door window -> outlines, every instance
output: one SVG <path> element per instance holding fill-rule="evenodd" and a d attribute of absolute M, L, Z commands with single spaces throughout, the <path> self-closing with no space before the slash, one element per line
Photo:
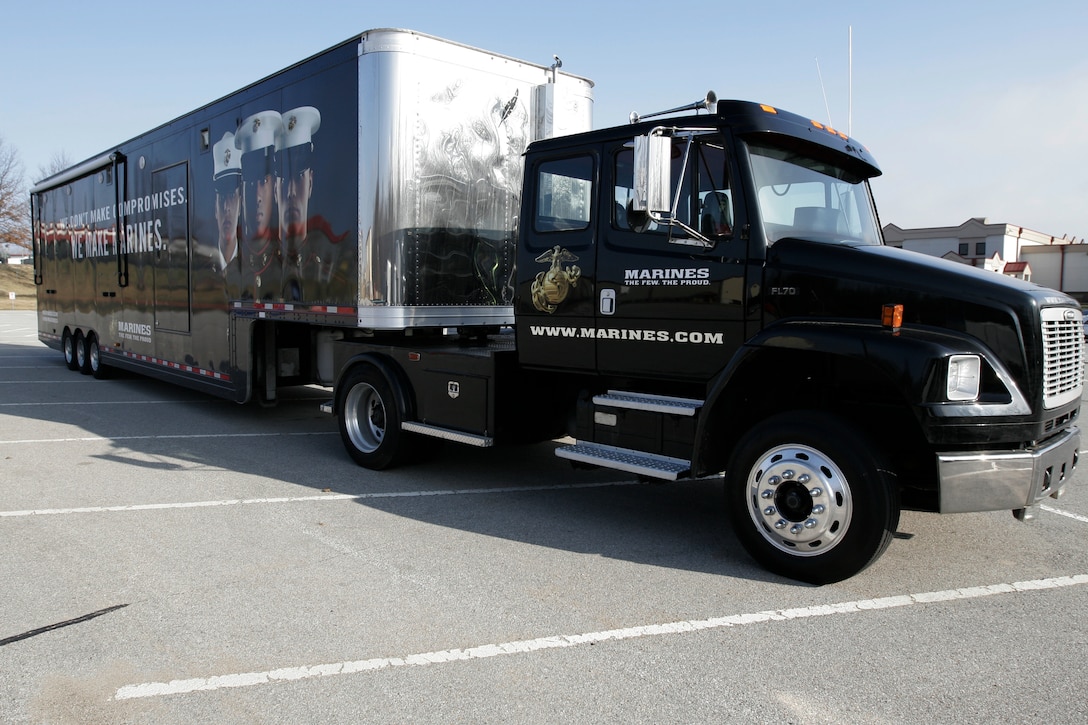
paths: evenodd
<path fill-rule="evenodd" d="M 554 232 L 584 230 L 590 226 L 593 191 L 593 159 L 587 156 L 545 161 L 538 166 L 536 207 L 533 222 L 535 232 Z"/>
<path fill-rule="evenodd" d="M 716 136 L 692 138 L 682 137 L 673 139 L 671 169 L 672 188 L 670 192 L 674 207 L 671 218 L 678 223 L 671 231 L 673 237 L 687 236 L 689 232 L 681 231 L 686 227 L 711 239 L 731 236 L 733 227 L 733 201 L 727 155 L 721 138 Z M 664 223 L 645 219 L 632 213 L 634 194 L 633 150 L 628 145 L 615 155 L 612 227 L 621 230 L 633 230 L 661 235 L 670 235 L 670 226 Z"/>

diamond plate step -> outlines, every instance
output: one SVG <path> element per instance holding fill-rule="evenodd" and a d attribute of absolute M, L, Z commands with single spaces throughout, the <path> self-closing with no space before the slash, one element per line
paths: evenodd
<path fill-rule="evenodd" d="M 690 471 L 690 462 L 686 460 L 599 444 L 587 443 L 576 443 L 557 448 L 554 453 L 559 457 L 579 462 L 632 473 L 639 475 L 668 480 L 676 480 Z"/>
<path fill-rule="evenodd" d="M 699 400 L 610 390 L 606 394 L 593 396 L 593 404 L 598 405 L 686 416 L 691 417 L 702 407 L 704 401 Z"/>

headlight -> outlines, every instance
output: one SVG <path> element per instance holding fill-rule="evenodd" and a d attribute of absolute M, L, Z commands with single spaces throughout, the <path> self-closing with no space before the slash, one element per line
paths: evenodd
<path fill-rule="evenodd" d="M 981 371 L 981 358 L 976 355 L 954 355 L 949 358 L 946 391 L 946 396 L 949 401 L 968 401 L 977 399 L 980 391 Z"/>

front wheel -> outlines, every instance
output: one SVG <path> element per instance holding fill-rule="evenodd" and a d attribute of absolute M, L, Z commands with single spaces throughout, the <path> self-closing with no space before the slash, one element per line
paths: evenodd
<path fill-rule="evenodd" d="M 394 464 L 400 457 L 403 434 L 401 430 L 402 408 L 392 388 L 382 373 L 373 366 L 362 365 L 350 372 L 340 386 L 343 392 L 338 407 L 339 413 L 338 420 L 342 440 L 349 454 L 361 466 L 376 470 L 384 469 Z"/>
<path fill-rule="evenodd" d="M 757 424 L 737 443 L 726 473 L 726 497 L 736 535 L 749 554 L 767 569 L 791 578 L 815 584 L 825 584 L 843 580 L 865 569 L 886 550 L 896 529 L 899 516 L 898 492 L 889 470 L 868 440 L 841 418 L 819 411 L 778 414 Z"/>

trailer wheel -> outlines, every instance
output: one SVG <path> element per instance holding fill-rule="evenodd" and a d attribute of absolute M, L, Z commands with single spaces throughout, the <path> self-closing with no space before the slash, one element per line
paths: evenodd
<path fill-rule="evenodd" d="M 82 332 L 77 332 L 73 343 L 75 352 L 75 365 L 73 369 L 85 374 L 88 372 L 86 342 L 86 338 Z"/>
<path fill-rule="evenodd" d="M 887 549 L 899 520 L 898 492 L 889 470 L 868 440 L 840 417 L 819 412 L 796 412 L 777 415 L 760 422 L 741 438 L 732 455 L 725 479 L 727 501 L 736 535 L 748 553 L 769 571 L 817 585 L 840 581 L 865 569 Z"/>
<path fill-rule="evenodd" d="M 403 434 L 401 430 L 401 401 L 395 397 L 393 389 L 380 371 L 369 365 L 360 365 L 348 374 L 341 385 L 341 395 L 338 420 L 342 440 L 349 454 L 362 467 L 379 470 L 392 466 L 399 458 Z"/>
<path fill-rule="evenodd" d="M 84 341 L 85 353 L 85 367 L 81 368 L 81 372 L 92 375 L 96 379 L 104 379 L 107 375 L 107 367 L 102 364 L 101 357 L 101 352 L 99 342 L 95 333 L 91 332 L 87 336 Z"/>
<path fill-rule="evenodd" d="M 79 369 L 79 365 L 77 360 L 76 343 L 76 338 L 67 328 L 62 335 L 62 350 L 65 362 L 69 370 L 75 371 Z"/>

